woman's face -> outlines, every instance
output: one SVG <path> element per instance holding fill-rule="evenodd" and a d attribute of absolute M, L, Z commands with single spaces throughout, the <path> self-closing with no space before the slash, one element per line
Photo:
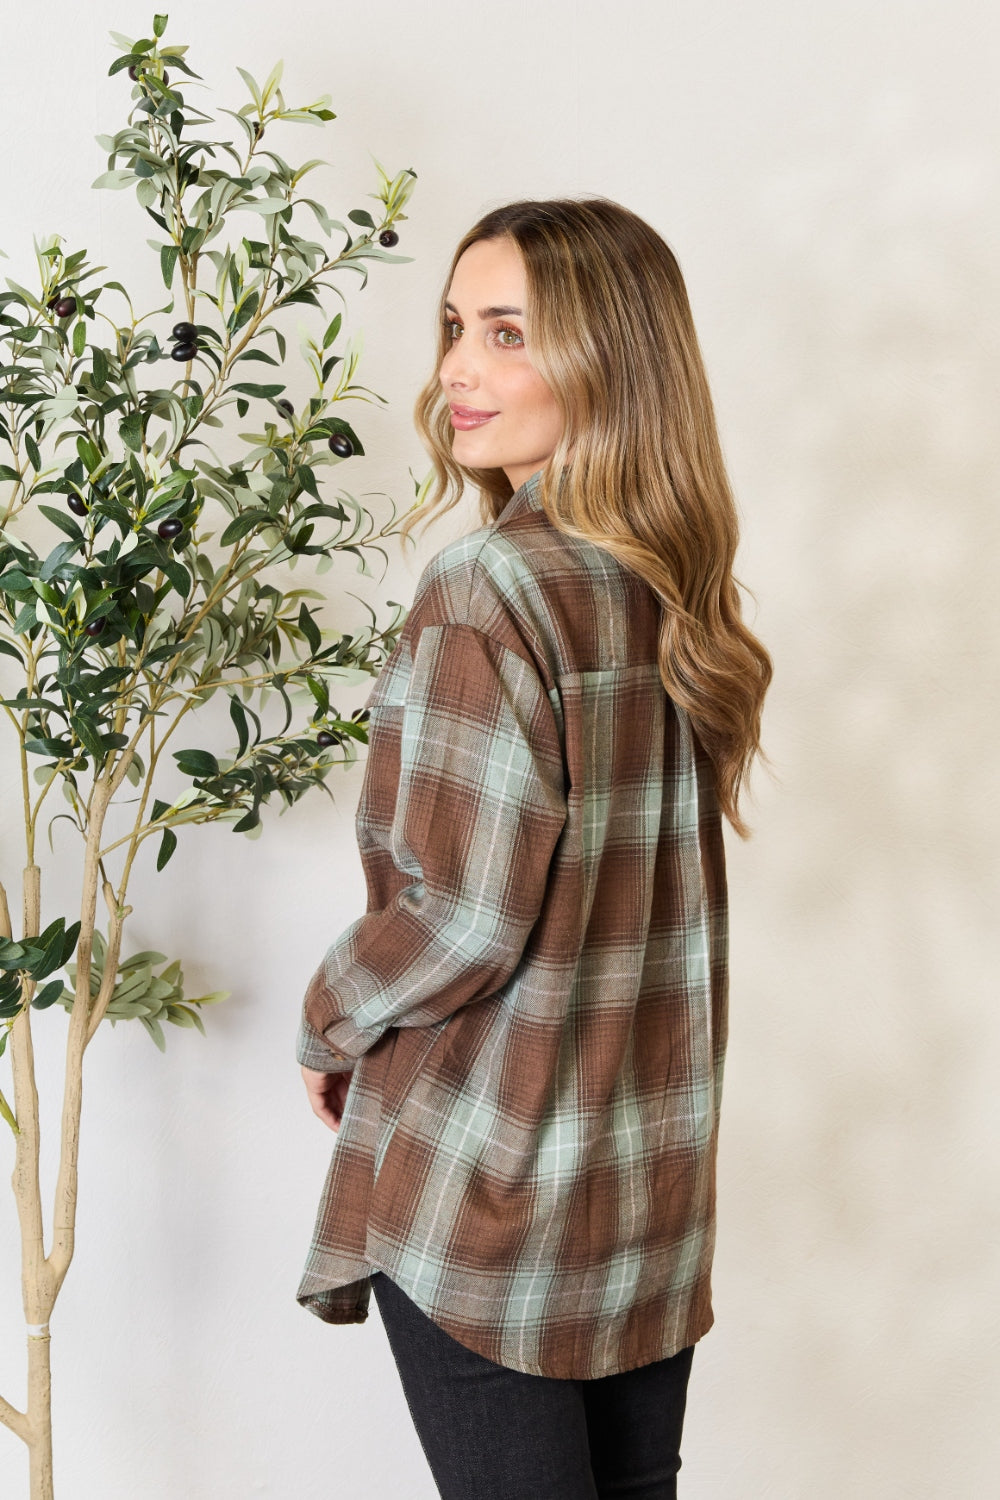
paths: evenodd
<path fill-rule="evenodd" d="M 439 378 L 452 410 L 453 454 L 457 463 L 468 468 L 502 468 L 516 491 L 552 454 L 562 432 L 562 417 L 551 389 L 533 367 L 524 337 L 525 277 L 521 254 L 509 239 L 476 241 L 464 251 L 455 268 L 445 306 L 451 344 L 439 368 Z"/>

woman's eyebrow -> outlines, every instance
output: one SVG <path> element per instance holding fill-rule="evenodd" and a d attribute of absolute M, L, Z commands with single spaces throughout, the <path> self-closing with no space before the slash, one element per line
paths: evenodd
<path fill-rule="evenodd" d="M 522 316 L 522 309 L 511 306 L 492 306 L 479 309 L 478 314 L 479 318 L 484 321 L 497 316 L 509 315 Z M 454 305 L 446 301 L 444 305 L 446 310 L 453 312 L 457 314 L 458 310 Z"/>

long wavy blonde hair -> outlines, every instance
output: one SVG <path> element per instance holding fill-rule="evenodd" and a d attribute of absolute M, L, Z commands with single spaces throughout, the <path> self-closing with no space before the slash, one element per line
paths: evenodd
<path fill-rule="evenodd" d="M 712 763 L 720 807 L 741 838 L 750 832 L 738 813 L 739 796 L 755 755 L 760 755 L 761 706 L 773 672 L 770 655 L 742 621 L 739 587 L 731 572 L 739 537 L 736 510 L 721 450 L 709 388 L 681 270 L 667 243 L 635 213 L 604 197 L 579 200 L 524 200 L 501 206 L 481 218 L 458 243 L 440 300 L 438 368 L 449 347 L 444 304 L 458 259 L 475 241 L 508 238 L 521 254 L 526 279 L 525 342 L 532 364 L 555 395 L 565 420 L 561 439 L 539 476 L 539 497 L 553 527 L 604 549 L 653 588 L 662 605 L 657 661 L 665 689 L 688 713 L 695 733 Z M 404 537 L 420 519 L 432 520 L 459 503 L 468 482 L 477 487 L 483 525 L 496 518 L 514 491 L 503 469 L 469 470 L 454 461 L 448 400 L 435 371 L 416 400 L 414 423 L 432 458 L 434 477 L 422 503 L 403 522 Z"/>

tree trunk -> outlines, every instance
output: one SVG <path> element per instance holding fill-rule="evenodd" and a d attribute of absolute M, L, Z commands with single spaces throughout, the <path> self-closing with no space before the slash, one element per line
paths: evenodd
<path fill-rule="evenodd" d="M 50 1337 L 46 1326 L 45 1333 L 28 1334 L 28 1415 L 32 1422 L 29 1454 L 30 1500 L 53 1500 L 53 1482 L 50 1361 Z"/>
<path fill-rule="evenodd" d="M 40 1139 L 38 1102 L 31 1031 L 31 1004 L 26 1004 L 12 1025 L 11 1038 L 16 1117 L 19 1129 L 12 1182 L 20 1218 L 22 1242 L 22 1298 L 27 1327 L 28 1391 L 26 1434 L 30 1458 L 30 1500 L 53 1500 L 51 1424 L 50 1340 L 48 1323 L 57 1289 L 45 1256 L 39 1173 Z M 40 928 L 40 868 L 32 863 L 24 871 L 24 938 L 36 937 Z"/>
<path fill-rule="evenodd" d="M 15 1163 L 12 1182 L 20 1222 L 22 1246 L 22 1297 L 27 1328 L 28 1380 L 27 1412 L 21 1413 L 0 1398 L 0 1419 L 26 1442 L 29 1450 L 30 1500 L 53 1500 L 50 1339 L 49 1320 L 74 1252 L 83 1061 L 91 1019 L 98 1020 L 108 1002 L 103 990 L 113 986 L 121 938 L 121 915 L 115 911 L 113 894 L 107 886 L 104 893 L 111 912 L 111 939 L 107 957 L 111 968 L 92 1013 L 90 997 L 90 970 L 99 878 L 98 854 L 106 809 L 117 782 L 105 777 L 96 787 L 88 824 L 75 1001 L 69 1019 L 58 1177 L 56 1186 L 52 1251 L 46 1258 L 39 1174 L 40 1130 L 29 999 L 13 1023 L 10 1040 L 17 1126 Z M 40 929 L 40 868 L 32 863 L 24 871 L 24 938 L 37 936 Z"/>

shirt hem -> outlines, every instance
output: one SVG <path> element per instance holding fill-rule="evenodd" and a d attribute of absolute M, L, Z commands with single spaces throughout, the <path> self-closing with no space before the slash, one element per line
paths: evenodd
<path fill-rule="evenodd" d="M 447 1336 L 490 1362 L 521 1373 L 559 1379 L 590 1380 L 621 1374 L 664 1360 L 699 1342 L 715 1323 L 710 1298 L 695 1288 L 687 1301 L 664 1312 L 660 1325 L 671 1330 L 670 1335 L 637 1340 L 636 1356 L 613 1363 L 613 1368 L 593 1370 L 593 1351 L 540 1364 L 538 1360 L 513 1357 L 507 1347 L 510 1334 L 501 1329 L 474 1329 L 470 1324 L 450 1318 L 445 1309 L 429 1304 L 416 1292 L 405 1273 L 390 1264 L 382 1264 L 369 1254 L 364 1262 L 368 1274 L 350 1279 L 350 1272 L 323 1276 L 313 1270 L 304 1275 L 296 1296 L 298 1303 L 326 1323 L 337 1325 L 366 1322 L 369 1317 L 373 1273 L 383 1271 Z"/>

